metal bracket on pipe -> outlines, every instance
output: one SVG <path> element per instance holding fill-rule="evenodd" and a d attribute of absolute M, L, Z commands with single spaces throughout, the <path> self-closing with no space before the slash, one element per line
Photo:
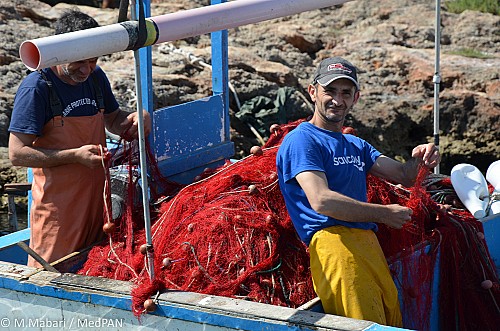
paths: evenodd
<path fill-rule="evenodd" d="M 147 33 L 145 19 L 144 9 L 142 0 L 137 0 L 139 9 L 138 21 L 139 25 L 138 28 L 138 37 L 136 42 L 133 48 L 134 51 L 144 46 L 145 42 L 147 39 Z"/>
<path fill-rule="evenodd" d="M 441 82 L 441 77 L 439 73 L 435 73 L 433 77 L 433 83 L 436 84 L 440 84 Z"/>

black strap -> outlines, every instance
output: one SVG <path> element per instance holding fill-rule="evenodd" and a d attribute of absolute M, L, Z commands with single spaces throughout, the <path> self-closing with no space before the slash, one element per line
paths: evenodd
<path fill-rule="evenodd" d="M 42 70 L 38 70 L 41 76 L 47 84 L 49 89 L 49 97 L 50 107 L 52 118 L 61 118 L 61 125 L 63 125 L 62 114 L 63 110 L 63 106 L 61 101 L 56 92 L 52 82 L 45 74 Z M 92 73 L 91 76 L 92 78 L 91 83 L 94 96 L 97 102 L 97 106 L 99 111 L 103 112 L 105 108 L 104 99 L 103 95 L 102 90 L 98 82 L 96 75 Z"/>
<path fill-rule="evenodd" d="M 144 46 L 145 41 L 146 43 L 147 37 L 147 30 L 145 20 L 145 16 L 143 2 L 142 0 L 138 0 L 139 13 L 138 22 L 138 38 L 133 49 L 134 50 L 136 50 Z"/>
<path fill-rule="evenodd" d="M 105 107 L 103 95 L 102 91 L 98 82 L 97 79 L 96 75 L 92 74 L 91 73 L 92 79 L 92 83 L 94 94 L 97 100 L 97 104 L 98 108 L 101 112 L 104 112 Z"/>
<path fill-rule="evenodd" d="M 59 97 L 58 96 L 53 85 L 53 84 L 48 78 L 42 70 L 38 70 L 41 76 L 47 84 L 48 86 L 49 92 L 49 96 L 50 108 L 52 115 L 53 118 L 58 116 L 62 116 L 63 107 Z"/>
<path fill-rule="evenodd" d="M 120 23 L 126 21 L 127 19 L 128 10 L 129 2 L 128 0 L 120 0 L 119 10 L 119 14 L 117 22 Z"/>
<path fill-rule="evenodd" d="M 135 43 L 131 49 L 133 50 L 137 50 L 143 46 L 147 39 L 147 30 L 145 20 L 145 16 L 144 9 L 143 0 L 138 0 L 137 5 L 139 10 L 138 13 L 138 32 L 137 39 Z M 120 0 L 119 11 L 119 15 L 117 21 L 119 23 L 126 22 L 128 14 L 129 0 Z"/>

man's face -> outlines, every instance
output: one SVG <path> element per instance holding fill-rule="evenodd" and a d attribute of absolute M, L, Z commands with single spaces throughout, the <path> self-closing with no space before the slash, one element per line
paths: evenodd
<path fill-rule="evenodd" d="M 309 86 L 310 97 L 315 104 L 315 108 L 318 116 L 325 124 L 330 124 L 343 123 L 347 115 L 359 98 L 359 93 L 356 89 L 354 83 L 347 79 L 337 79 L 325 87 L 318 84 Z"/>
<path fill-rule="evenodd" d="M 91 58 L 93 59 L 88 59 L 61 65 L 61 69 L 64 76 L 69 83 L 75 85 L 78 83 L 81 83 L 87 80 L 90 75 L 95 69 L 97 62 L 98 58 Z"/>

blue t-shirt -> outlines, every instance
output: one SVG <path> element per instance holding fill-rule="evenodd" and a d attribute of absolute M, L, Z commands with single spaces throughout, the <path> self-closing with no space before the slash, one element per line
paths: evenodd
<path fill-rule="evenodd" d="M 355 228 L 377 230 L 377 224 L 368 222 L 348 222 L 339 220 L 318 213 L 312 209 L 304 192 L 295 178 L 299 173 L 306 171 L 320 171 L 326 174 L 329 188 L 334 191 L 363 202 L 367 202 L 366 177 L 369 171 L 381 153 L 364 140 L 352 135 L 329 131 L 319 128 L 308 122 L 303 122 L 286 135 L 278 151 L 276 160 L 280 187 L 290 216 L 297 232 L 302 241 L 309 245 L 314 233 L 321 229 L 337 225 Z"/>
<path fill-rule="evenodd" d="M 29 74 L 20 85 L 16 94 L 9 129 L 10 132 L 16 132 L 41 136 L 44 125 L 53 117 L 50 105 L 49 90 L 48 85 L 39 72 L 36 71 Z M 98 113 L 98 107 L 96 97 L 93 88 L 92 76 L 95 75 L 103 96 L 105 109 L 104 113 L 108 114 L 117 110 L 119 106 L 113 94 L 108 80 L 105 74 L 100 67 L 97 66 L 92 74 L 85 82 L 74 85 L 67 84 L 60 80 L 53 72 L 50 68 L 42 69 L 46 76 L 53 84 L 53 86 L 62 104 L 63 110 L 62 117 L 79 116 L 92 116 Z"/>

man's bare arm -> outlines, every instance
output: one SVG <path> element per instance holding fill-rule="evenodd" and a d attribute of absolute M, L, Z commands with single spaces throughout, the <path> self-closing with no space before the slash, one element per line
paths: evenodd
<path fill-rule="evenodd" d="M 380 156 L 370 170 L 370 174 L 402 184 L 407 187 L 411 187 L 413 185 L 419 170 L 419 166 L 424 166 L 431 169 L 438 165 L 440 161 L 440 155 L 438 150 L 433 143 L 427 144 L 419 145 L 412 150 L 412 159 L 404 163 L 399 162 L 383 155 Z"/>
<path fill-rule="evenodd" d="M 37 148 L 33 147 L 33 143 L 37 137 L 33 135 L 11 132 L 9 138 L 9 158 L 14 166 L 34 167 L 38 168 L 45 167 L 51 167 L 74 163 L 79 163 L 88 167 L 93 168 L 101 166 L 102 162 L 101 151 L 100 147 L 96 145 L 85 145 L 78 148 L 68 149 L 53 149 Z"/>
<path fill-rule="evenodd" d="M 394 228 L 401 229 L 404 223 L 411 219 L 411 209 L 396 204 L 388 205 L 381 205 L 361 202 L 331 190 L 328 188 L 326 176 L 323 172 L 315 171 L 306 171 L 297 175 L 296 179 L 304 191 L 312 208 L 317 212 L 337 219 L 349 222 L 371 222 L 382 223 Z"/>
<path fill-rule="evenodd" d="M 104 117 L 106 129 L 110 131 L 111 133 L 119 135 L 125 139 L 128 140 L 136 139 L 138 136 L 138 129 L 139 121 L 137 112 L 133 112 L 129 113 L 118 108 L 117 110 L 109 114 L 105 114 Z M 151 129 L 151 120 L 150 116 L 148 112 L 144 111 L 143 116 L 144 132 L 146 136 L 150 133 Z"/>

